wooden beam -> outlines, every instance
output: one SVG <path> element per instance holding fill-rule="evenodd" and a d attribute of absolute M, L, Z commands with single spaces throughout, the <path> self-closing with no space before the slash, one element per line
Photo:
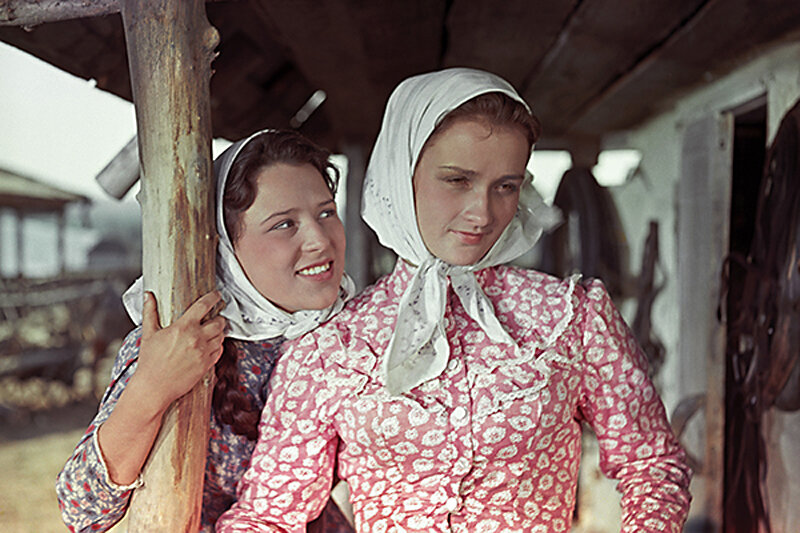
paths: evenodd
<path fill-rule="evenodd" d="M 467 2 L 448 2 L 447 29 L 442 66 L 468 66 L 488 70 L 505 78 L 522 93 L 530 73 L 553 48 L 557 48 L 563 28 L 567 24 L 575 9 L 584 3 L 576 0 L 564 0 L 557 2 L 546 0 L 507 0 L 500 2 L 493 0 L 471 0 Z M 537 100 L 532 100 L 531 104 L 536 108 Z"/>
<path fill-rule="evenodd" d="M 621 76 L 605 86 L 574 113 L 570 131 L 588 133 L 630 128 L 674 104 L 677 98 L 694 88 L 701 87 L 729 72 L 757 54 L 779 43 L 796 41 L 800 36 L 800 3 L 795 1 L 775 0 L 707 0 L 696 12 L 664 39 L 656 44 Z M 668 9 L 673 9 L 671 2 Z"/>
<path fill-rule="evenodd" d="M 120 9 L 119 0 L 41 0 L 37 1 L 23 0 L 7 0 L 0 4 L 0 25 L 31 27 L 45 23 L 119 13 Z"/>
<path fill-rule="evenodd" d="M 211 152 L 211 130 L 209 85 L 214 49 L 219 41 L 219 34 L 207 21 L 204 0 L 122 0 L 121 11 L 125 31 L 132 88 L 136 110 L 142 185 L 143 270 L 146 289 L 155 292 L 163 326 L 172 322 L 198 297 L 214 287 L 214 266 L 216 239 L 213 204 L 214 192 Z M 129 531 L 168 532 L 198 531 L 199 525 L 213 377 L 213 370 L 188 394 L 177 401 L 165 415 L 161 430 L 143 472 L 145 486 L 135 491 L 129 513 Z"/>
<path fill-rule="evenodd" d="M 705 433 L 703 468 L 704 490 L 697 498 L 696 506 L 702 509 L 708 519 L 706 531 L 710 533 L 722 532 L 724 520 L 725 477 L 726 360 L 727 326 L 718 320 L 711 322 L 712 327 L 708 333 L 708 351 L 706 356 Z M 711 167 L 709 190 L 710 213 L 714 213 L 707 222 L 718 258 L 728 257 L 730 253 L 731 188 L 733 171 L 734 117 L 733 113 L 724 113 L 714 118 L 714 136 L 712 140 Z M 722 259 L 713 263 L 711 273 L 717 275 L 709 280 L 713 283 L 709 288 L 709 302 L 720 303 Z M 716 304 L 709 311 L 716 312 Z"/>
<path fill-rule="evenodd" d="M 16 251 L 16 277 L 23 277 L 25 251 L 26 247 L 23 232 L 23 228 L 25 216 L 23 212 L 18 209 L 14 209 L 15 217 L 15 231 L 16 245 L 14 248 Z"/>
<path fill-rule="evenodd" d="M 129 191 L 139 179 L 139 164 L 138 141 L 135 135 L 103 169 L 95 178 L 96 181 L 106 193 L 115 198 L 121 200 Z"/>
<path fill-rule="evenodd" d="M 30 28 L 45 23 L 115 14 L 121 12 L 120 0 L 6 0 L 0 4 L 0 26 L 19 26 Z M 221 0 L 206 0 L 212 2 Z"/>
<path fill-rule="evenodd" d="M 677 269 L 679 321 L 679 337 L 678 394 L 680 399 L 705 394 L 705 425 L 702 430 L 690 430 L 682 441 L 687 449 L 702 455 L 702 469 L 695 473 L 691 488 L 693 497 L 691 516 L 702 516 L 707 522 L 704 531 L 715 533 L 723 531 L 725 412 L 725 360 L 726 326 L 717 319 L 717 304 L 720 300 L 722 261 L 729 253 L 729 235 L 733 134 L 733 116 L 729 113 L 717 115 L 710 111 L 706 116 L 687 125 L 683 132 L 680 175 L 677 192 L 677 209 L 680 215 L 677 226 Z"/>
<path fill-rule="evenodd" d="M 330 115 L 338 137 L 348 143 L 370 143 L 379 129 L 386 100 L 396 83 L 410 75 L 432 70 L 437 67 L 446 4 L 445 0 L 408 0 L 404 2 L 354 2 L 347 0 L 297 0 L 290 2 L 270 0 L 257 0 L 250 3 L 266 28 L 291 50 L 294 63 L 314 88 L 324 90 L 328 96 L 320 111 Z"/>
<path fill-rule="evenodd" d="M 605 89 L 625 81 L 629 71 L 636 68 L 679 28 L 683 27 L 704 2 L 703 0 L 652 0 L 644 9 L 637 0 L 595 0 L 579 3 L 562 29 L 558 38 L 527 77 L 520 90 L 534 108 L 545 126 L 546 136 L 564 135 L 572 123 L 601 99 Z"/>
<path fill-rule="evenodd" d="M 63 275 L 66 271 L 66 246 L 65 242 L 66 238 L 66 210 L 63 208 L 56 213 L 57 235 L 57 251 L 58 273 L 59 275 Z"/>

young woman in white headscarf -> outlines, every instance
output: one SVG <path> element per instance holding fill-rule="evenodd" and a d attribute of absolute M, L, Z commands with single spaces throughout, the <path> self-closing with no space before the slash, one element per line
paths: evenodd
<path fill-rule="evenodd" d="M 219 519 L 218 532 L 297 531 L 323 507 L 336 460 L 340 477 L 349 483 L 357 531 L 569 532 L 575 501 L 583 422 L 592 428 L 600 442 L 602 471 L 620 483 L 623 531 L 680 532 L 688 509 L 690 473 L 647 372 L 645 358 L 599 280 L 564 279 L 503 265 L 529 250 L 544 229 L 555 223 L 553 213 L 536 195 L 525 168 L 541 127 L 511 85 L 493 74 L 469 69 L 451 69 L 407 78 L 391 95 L 366 174 L 362 217 L 399 257 L 394 270 L 347 304 L 336 318 L 292 343 L 278 363 L 251 464 L 239 485 L 237 503 Z"/>
<path fill-rule="evenodd" d="M 333 198 L 339 174 L 329 160 L 329 153 L 296 132 L 264 130 L 231 145 L 214 163 L 217 188 L 216 223 L 219 240 L 217 252 L 217 290 L 202 297 L 171 325 L 161 330 L 153 294 L 144 292 L 141 277 L 122 297 L 137 327 L 127 336 L 115 360 L 111 381 L 95 417 L 60 474 L 56 486 L 62 516 L 70 531 L 106 531 L 125 514 L 132 492 L 141 486 L 140 472 L 160 427 L 164 412 L 173 401 L 190 390 L 213 365 L 217 378 L 212 403 L 211 428 L 203 492 L 201 530 L 211 531 L 218 517 L 235 499 L 235 485 L 244 472 L 256 441 L 258 420 L 268 392 L 268 381 L 284 340 L 300 336 L 338 312 L 355 288 L 343 271 L 345 238 Z M 335 532 L 352 530 L 333 504 L 309 530 Z M 222 299 L 226 305 L 218 318 L 203 319 Z"/>

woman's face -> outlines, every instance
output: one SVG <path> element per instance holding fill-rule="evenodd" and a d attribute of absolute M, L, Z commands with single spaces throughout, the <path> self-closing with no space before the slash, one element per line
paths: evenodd
<path fill-rule="evenodd" d="M 491 126 L 483 120 L 464 118 L 455 121 L 429 143 L 425 148 L 414 172 L 413 181 L 417 222 L 424 243 L 431 253 L 449 264 L 458 265 L 472 265 L 486 254 L 515 215 L 530 150 L 527 139 L 520 128 Z"/>
<path fill-rule="evenodd" d="M 330 306 L 336 299 L 344 269 L 345 235 L 343 226 L 337 215 L 333 197 L 318 170 L 309 164 L 298 165 L 278 163 L 260 169 L 257 179 L 257 195 L 252 205 L 242 214 L 240 235 L 234 246 L 236 256 L 251 283 L 264 296 L 282 309 L 291 312 L 303 309 L 320 309 Z"/>

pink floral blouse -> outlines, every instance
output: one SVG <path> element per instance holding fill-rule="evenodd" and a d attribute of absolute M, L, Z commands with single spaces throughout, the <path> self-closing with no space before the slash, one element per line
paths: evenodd
<path fill-rule="evenodd" d="M 541 273 L 509 267 L 488 268 L 477 273 L 478 281 L 495 307 L 497 317 L 521 348 L 516 357 L 510 347 L 493 343 L 466 314 L 450 288 L 444 324 L 450 346 L 450 360 L 444 373 L 397 398 L 387 395 L 379 375 L 381 356 L 387 348 L 400 297 L 414 272 L 401 260 L 393 273 L 362 293 L 331 321 L 291 344 L 276 366 L 251 465 L 237 487 L 238 501 L 217 522 L 217 532 L 298 531 L 325 506 L 336 459 L 340 478 L 348 480 L 358 531 L 561 532 L 570 531 L 580 455 L 582 421 L 590 424 L 600 442 L 602 472 L 621 483 L 624 532 L 680 532 L 688 510 L 690 470 L 668 424 L 662 404 L 648 376 L 643 355 L 600 282 L 563 281 Z"/>

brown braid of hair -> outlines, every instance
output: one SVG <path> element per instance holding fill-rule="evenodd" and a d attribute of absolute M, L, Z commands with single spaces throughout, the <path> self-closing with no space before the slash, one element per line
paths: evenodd
<path fill-rule="evenodd" d="M 216 419 L 220 424 L 229 425 L 234 433 L 246 436 L 250 440 L 256 440 L 258 435 L 257 430 L 261 412 L 256 407 L 257 403 L 253 397 L 239 389 L 239 376 L 237 366 L 237 349 L 232 339 L 226 338 L 223 343 L 223 352 L 215 367 L 216 379 L 212 401 Z"/>

